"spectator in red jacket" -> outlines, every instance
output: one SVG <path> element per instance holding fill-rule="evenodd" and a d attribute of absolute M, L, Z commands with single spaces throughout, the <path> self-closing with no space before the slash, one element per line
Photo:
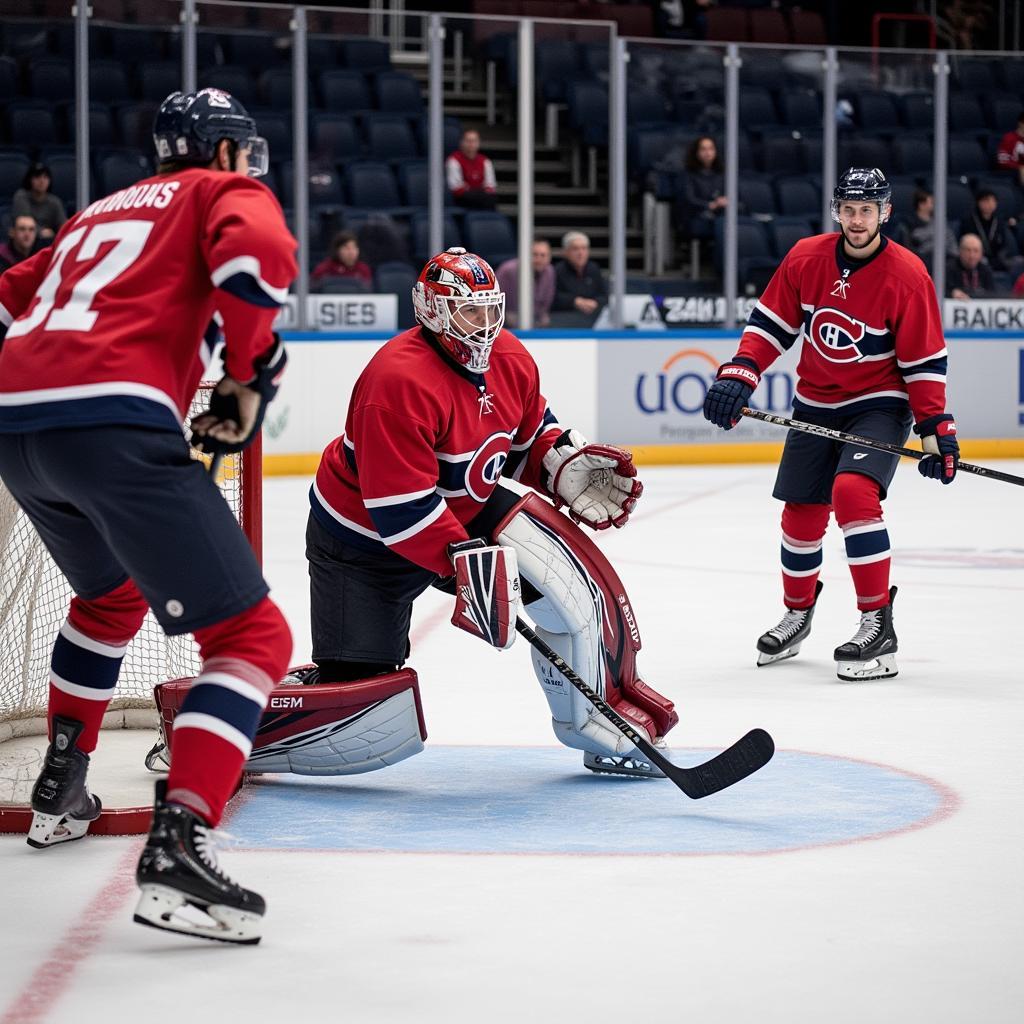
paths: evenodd
<path fill-rule="evenodd" d="M 448 156 L 446 163 L 447 185 L 456 203 L 462 206 L 475 209 L 494 209 L 497 203 L 495 174 L 492 161 L 480 152 L 480 137 L 477 131 L 469 129 L 463 132 L 458 149 Z"/>
<path fill-rule="evenodd" d="M 347 278 L 361 281 L 368 292 L 372 290 L 372 271 L 366 263 L 360 261 L 360 251 L 356 237 L 352 232 L 342 231 L 335 235 L 331 247 L 330 255 L 317 264 L 311 274 L 311 281 L 317 283 L 322 282 L 328 278 Z"/>
<path fill-rule="evenodd" d="M 1024 111 L 1018 117 L 1015 130 L 1006 133 L 1000 142 L 997 154 L 997 164 L 999 169 L 1014 173 L 1018 183 L 1024 188 Z"/>

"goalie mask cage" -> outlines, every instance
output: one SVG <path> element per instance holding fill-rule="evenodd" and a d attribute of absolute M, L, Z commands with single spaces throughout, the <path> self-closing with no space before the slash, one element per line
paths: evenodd
<path fill-rule="evenodd" d="M 28 519 L 0 482 L 0 832 L 26 832 L 31 821 L 30 792 L 41 766 L 46 743 L 50 659 L 55 638 L 66 618 L 72 589 L 49 555 Z M 190 634 L 168 638 L 150 612 L 127 650 L 120 673 L 117 690 L 103 723 L 103 729 L 152 729 L 155 741 L 158 719 L 152 690 L 159 682 L 198 675 L 200 663 L 197 647 Z M 261 440 L 259 435 L 241 456 L 226 456 L 220 465 L 218 484 L 260 560 L 262 507 Z M 127 834 L 147 831 L 151 807 L 105 807 L 100 819 L 91 826 L 90 834 Z M 203 382 L 192 402 L 189 418 L 206 409 L 214 383 Z M 32 743 L 21 737 L 37 737 Z"/>

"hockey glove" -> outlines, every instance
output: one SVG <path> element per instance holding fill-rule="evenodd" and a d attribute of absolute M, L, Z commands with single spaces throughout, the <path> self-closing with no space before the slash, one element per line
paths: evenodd
<path fill-rule="evenodd" d="M 273 346 L 255 363 L 256 375 L 251 381 L 242 383 L 227 375 L 223 376 L 212 393 L 208 410 L 192 419 L 190 443 L 199 451 L 210 454 L 232 454 L 240 452 L 248 446 L 261 428 L 267 406 L 276 395 L 287 360 L 287 353 L 275 332 Z"/>
<path fill-rule="evenodd" d="M 644 490 L 629 452 L 611 445 L 591 444 L 576 430 L 569 430 L 562 433 L 543 459 L 543 468 L 547 475 L 547 485 L 556 507 L 568 506 L 569 515 L 575 521 L 596 530 L 624 526 Z"/>
<path fill-rule="evenodd" d="M 754 363 L 744 359 L 737 359 L 732 362 L 724 364 L 719 368 L 716 379 L 707 392 L 703 409 L 704 417 L 716 425 L 726 430 L 732 429 L 740 419 L 742 409 L 748 405 L 750 397 L 760 382 L 760 376 Z"/>
<path fill-rule="evenodd" d="M 922 447 L 926 454 L 918 463 L 918 469 L 922 476 L 933 479 L 939 479 L 944 484 L 949 484 L 955 478 L 960 458 L 960 452 L 956 434 L 956 424 L 952 414 L 945 413 L 930 417 L 915 425 L 914 430 L 922 439 Z"/>
<path fill-rule="evenodd" d="M 502 546 L 488 546 L 483 540 L 474 539 L 449 545 L 448 553 L 454 567 L 456 604 L 452 619 L 454 625 L 502 650 L 508 650 L 515 638 L 515 624 L 521 605 L 521 588 L 515 549 Z"/>

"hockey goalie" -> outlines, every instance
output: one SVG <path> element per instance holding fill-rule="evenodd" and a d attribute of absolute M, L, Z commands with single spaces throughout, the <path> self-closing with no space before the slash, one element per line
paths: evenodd
<path fill-rule="evenodd" d="M 428 260 L 412 293 L 418 326 L 393 337 L 370 361 L 354 387 L 343 434 L 326 446 L 311 492 L 306 545 L 310 576 L 313 665 L 294 671 L 276 690 L 262 719 L 247 766 L 250 771 L 329 775 L 368 773 L 422 751 L 426 730 L 416 673 L 407 664 L 412 602 L 431 585 L 454 595 L 453 624 L 501 650 L 512 646 L 518 612 L 524 606 L 540 637 L 630 725 L 659 749 L 678 719 L 671 702 L 641 681 L 635 664 L 641 638 L 627 593 L 608 560 L 577 524 L 596 530 L 624 526 L 643 491 L 629 452 L 593 443 L 557 422 L 541 393 L 537 365 L 518 339 L 504 328 L 504 296 L 487 261 L 455 247 Z M 551 710 L 553 729 L 560 742 L 581 752 L 587 769 L 646 778 L 662 774 L 543 657 L 531 649 L 534 668 Z M 176 717 L 191 681 L 179 679 L 156 690 L 172 757 Z M 507 484 L 510 479 L 530 489 L 525 495 Z"/>

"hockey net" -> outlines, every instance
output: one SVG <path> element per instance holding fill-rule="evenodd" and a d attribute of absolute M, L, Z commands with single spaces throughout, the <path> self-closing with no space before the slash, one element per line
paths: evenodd
<path fill-rule="evenodd" d="M 20 831 L 26 826 L 29 795 L 40 768 L 45 744 L 50 657 L 57 633 L 66 617 L 72 589 L 49 555 L 28 519 L 0 482 L 0 831 Z M 150 612 L 125 654 L 115 697 L 104 720 L 104 729 L 154 729 L 159 724 L 152 690 L 159 682 L 197 675 L 200 666 L 198 651 L 191 635 L 168 637 Z M 261 554 L 262 481 L 260 438 L 240 456 L 225 456 L 218 473 L 218 485 L 260 558 Z M 207 408 L 213 383 L 203 383 L 192 402 L 190 417 Z M 112 824 L 109 832 L 122 831 Z"/>

